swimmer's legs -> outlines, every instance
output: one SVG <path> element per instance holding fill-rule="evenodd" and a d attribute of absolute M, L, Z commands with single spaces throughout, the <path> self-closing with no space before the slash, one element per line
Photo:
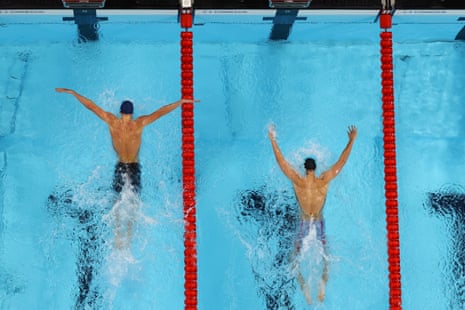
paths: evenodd
<path fill-rule="evenodd" d="M 311 295 L 311 289 L 309 285 L 305 281 L 300 271 L 299 272 L 297 276 L 297 279 L 300 285 L 301 289 L 304 294 L 306 300 L 308 305 L 312 304 Z"/>
<path fill-rule="evenodd" d="M 320 302 L 324 301 L 325 297 L 325 292 L 326 284 L 328 280 L 328 262 L 327 257 L 325 252 L 324 263 L 324 265 L 322 275 L 322 277 L 319 284 L 319 293 L 318 298 Z"/>
<path fill-rule="evenodd" d="M 296 278 L 304 295 L 306 300 L 309 305 L 312 303 L 311 296 L 311 284 L 304 278 L 300 269 L 299 263 L 297 258 L 300 252 L 297 247 L 291 260 L 292 270 L 297 271 Z M 318 285 L 318 301 L 323 302 L 325 298 L 325 292 L 326 286 L 328 279 L 328 275 L 329 263 L 327 254 L 327 250 L 325 247 L 323 257 L 323 267 L 322 272 L 321 279 Z"/>
<path fill-rule="evenodd" d="M 311 294 L 311 288 L 309 285 L 305 280 L 300 269 L 299 263 L 297 258 L 299 254 L 299 248 L 297 245 L 291 259 L 292 269 L 293 270 L 298 270 L 296 278 L 304 295 L 308 305 L 312 305 Z"/>

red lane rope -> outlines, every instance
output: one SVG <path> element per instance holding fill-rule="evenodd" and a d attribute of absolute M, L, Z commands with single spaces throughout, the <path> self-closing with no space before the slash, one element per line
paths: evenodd
<path fill-rule="evenodd" d="M 193 103 L 183 103 L 181 108 L 182 112 L 181 123 L 182 121 L 182 163 L 183 185 L 183 207 L 185 228 L 184 235 L 184 302 L 186 310 L 196 310 L 198 305 L 197 280 L 197 257 L 196 234 L 196 198 L 195 191 L 196 187 L 195 178 L 195 161 L 194 128 L 194 107 Z M 181 16 L 181 25 L 185 30 L 181 32 L 181 91 L 183 99 L 193 99 L 193 33 L 186 29 L 192 27 L 192 13 L 190 9 L 183 9 Z"/>
<path fill-rule="evenodd" d="M 384 29 L 380 34 L 382 81 L 382 95 L 384 156 L 385 193 L 386 203 L 386 218 L 389 272 L 389 299 L 390 309 L 395 310 L 402 310 L 401 285 L 400 260 L 399 224 L 398 215 L 398 201 L 397 180 L 396 157 L 395 115 L 394 100 L 393 58 L 392 39 L 392 32 L 388 31 L 392 25 L 392 18 L 390 12 L 383 12 L 380 16 L 380 27 Z"/>

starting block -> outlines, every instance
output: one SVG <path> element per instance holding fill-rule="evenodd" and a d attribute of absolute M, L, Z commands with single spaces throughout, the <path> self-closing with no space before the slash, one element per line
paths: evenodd
<path fill-rule="evenodd" d="M 62 0 L 63 4 L 65 8 L 78 9 L 96 9 L 103 8 L 105 4 L 105 0 Z"/>
<path fill-rule="evenodd" d="M 269 4 L 270 8 L 287 9 L 298 9 L 307 8 L 311 5 L 311 0 L 269 0 Z"/>

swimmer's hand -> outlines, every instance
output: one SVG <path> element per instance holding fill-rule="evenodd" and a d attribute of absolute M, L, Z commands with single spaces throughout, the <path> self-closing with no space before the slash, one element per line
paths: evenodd
<path fill-rule="evenodd" d="M 61 93 L 66 93 L 73 94 L 74 92 L 73 90 L 66 88 L 55 88 L 55 91 Z"/>
<path fill-rule="evenodd" d="M 187 103 L 193 103 L 200 102 L 200 100 L 187 99 L 181 98 L 183 99 L 179 100 L 180 104 Z"/>
<path fill-rule="evenodd" d="M 350 141 L 356 140 L 355 139 L 357 135 L 357 130 L 356 126 L 352 125 L 348 127 L 348 136 Z"/>
<path fill-rule="evenodd" d="M 268 135 L 270 140 L 275 140 L 276 138 L 276 131 L 275 126 L 274 124 L 270 124 L 268 127 Z"/>

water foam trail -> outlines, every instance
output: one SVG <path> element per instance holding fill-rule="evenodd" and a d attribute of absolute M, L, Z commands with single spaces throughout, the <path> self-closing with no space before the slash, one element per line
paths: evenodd
<path fill-rule="evenodd" d="M 317 164 L 317 173 L 321 172 L 330 167 L 329 159 L 332 157 L 330 151 L 312 140 L 309 140 L 304 143 L 304 145 L 291 154 L 289 160 L 294 167 L 298 167 L 302 175 L 304 174 L 303 164 L 306 158 L 310 157 L 314 158 Z"/>
<path fill-rule="evenodd" d="M 123 175 L 124 181 L 124 185 L 121 192 L 117 197 L 110 212 L 102 216 L 105 222 L 114 229 L 114 238 L 113 242 L 109 242 L 110 246 L 110 254 L 107 259 L 108 274 L 110 283 L 115 286 L 119 284 L 126 274 L 128 269 L 128 264 L 133 264 L 138 262 L 133 256 L 131 250 L 134 232 L 139 224 L 147 224 L 151 225 L 156 224 L 155 220 L 145 215 L 142 210 L 144 206 L 138 194 L 130 183 L 127 175 Z"/>
<path fill-rule="evenodd" d="M 317 273 L 321 273 L 323 267 L 322 263 L 325 261 L 329 261 L 330 257 L 326 252 L 325 246 L 322 241 L 318 238 L 316 226 L 312 225 L 310 228 L 308 233 L 302 240 L 301 248 L 299 253 L 294 259 L 292 266 L 292 274 L 296 277 L 300 269 L 304 277 L 307 281 L 311 281 L 313 279 L 318 279 L 322 277 Z"/>
<path fill-rule="evenodd" d="M 317 163 L 317 171 L 324 170 L 330 166 L 329 160 L 331 157 L 331 153 L 328 149 L 314 141 L 314 139 L 307 139 L 304 143 L 300 148 L 290 154 L 288 159 L 291 164 L 303 175 L 304 173 L 303 164 L 306 158 L 311 157 L 315 159 Z M 277 138 L 278 136 L 274 123 L 268 123 L 268 129 L 273 137 Z"/>
<path fill-rule="evenodd" d="M 143 272 L 147 260 L 153 261 L 156 258 L 151 254 L 147 256 L 147 248 L 155 245 L 157 241 L 153 239 L 154 235 L 153 230 L 158 223 L 154 218 L 145 214 L 144 212 L 147 206 L 127 179 L 127 175 L 123 175 L 124 183 L 121 193 L 116 195 L 111 210 L 103 216 L 105 223 L 112 228 L 113 234 L 109 236 L 109 242 L 107 242 L 108 254 L 105 258 L 103 270 L 107 284 L 105 293 L 105 301 L 110 309 L 115 304 L 119 304 L 121 297 L 127 294 L 126 290 L 130 290 L 134 282 L 141 283 L 146 283 L 146 276 Z M 148 253 L 155 253 L 151 248 Z"/>

